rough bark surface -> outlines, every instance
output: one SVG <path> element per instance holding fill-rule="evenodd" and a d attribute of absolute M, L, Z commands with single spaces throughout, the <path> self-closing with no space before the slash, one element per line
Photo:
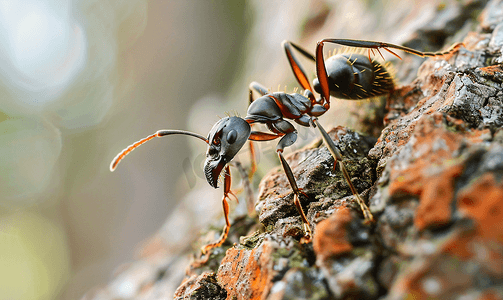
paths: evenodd
<path fill-rule="evenodd" d="M 331 130 L 331 136 L 340 148 L 356 187 L 368 201 L 377 221 L 371 226 L 362 226 L 362 216 L 338 170 L 333 168 L 334 161 L 325 147 L 321 144 L 298 151 L 287 157 L 300 186 L 310 199 L 302 199 L 310 223 L 315 230 L 313 244 L 301 245 L 297 242 L 302 234 L 300 217 L 292 204 L 293 198 L 286 178 L 281 169 L 271 171 L 261 182 L 257 206 L 260 221 L 267 230 L 250 236 L 258 242 L 250 246 L 236 245 L 228 249 L 216 273 L 220 286 L 227 291 L 226 299 L 423 299 L 427 298 L 448 299 L 490 299 L 503 297 L 503 98 L 501 65 L 503 40 L 501 16 L 494 14 L 497 8 L 501 12 L 501 3 L 492 2 L 489 9 L 484 12 L 479 30 L 471 33 L 464 40 L 466 47 L 453 56 L 445 59 L 429 59 L 419 69 L 417 80 L 398 89 L 388 99 L 385 127 L 376 143 L 370 138 L 340 127 Z M 188 295 L 179 290 L 175 298 L 184 299 Z"/>
<path fill-rule="evenodd" d="M 378 139 L 339 126 L 328 132 L 341 151 L 355 186 L 368 203 L 377 222 L 364 226 L 361 212 L 330 154 L 321 142 L 317 142 L 286 157 L 297 179 L 298 184 L 309 197 L 300 199 L 314 233 L 313 243 L 299 244 L 302 233 L 301 221 L 293 203 L 293 197 L 285 175 L 281 169 L 273 169 L 262 181 L 256 206 L 263 229 L 258 229 L 251 218 L 234 219 L 229 243 L 214 251 L 207 264 L 192 269 L 174 294 L 177 299 L 503 299 L 503 68 L 503 1 L 491 1 L 479 18 L 480 25 L 464 38 L 465 47 L 451 57 L 426 60 L 419 69 L 417 77 L 411 84 L 397 88 L 387 100 L 383 128 Z M 161 299 L 164 273 L 152 276 L 141 284 L 143 295 L 137 299 Z M 170 269 L 165 265 L 156 270 Z"/>

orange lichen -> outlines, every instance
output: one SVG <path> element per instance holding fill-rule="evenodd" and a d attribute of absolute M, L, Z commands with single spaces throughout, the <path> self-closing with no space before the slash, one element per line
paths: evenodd
<path fill-rule="evenodd" d="M 273 264 L 271 256 L 274 251 L 274 247 L 269 242 L 264 242 L 261 246 L 252 250 L 240 249 L 231 248 L 227 251 L 217 275 L 219 283 L 227 292 L 227 299 L 264 299 L 270 291 L 274 274 L 272 267 Z"/>
<path fill-rule="evenodd" d="M 469 141 L 475 144 L 476 143 L 480 143 L 484 141 L 484 137 L 489 136 L 490 138 L 491 134 L 490 129 L 484 129 L 482 130 L 477 130 L 471 131 L 469 135 L 467 137 Z"/>
<path fill-rule="evenodd" d="M 473 224 L 458 223 L 450 237 L 427 260 L 418 261 L 410 266 L 408 270 L 396 283 L 393 289 L 396 293 L 412 299 L 424 299 L 432 296 L 431 292 L 438 292 L 437 298 L 443 298 L 450 291 L 472 286 L 476 275 L 464 271 L 459 261 L 476 261 L 480 267 L 480 271 L 491 275 L 497 278 L 503 277 L 503 256 L 501 251 L 503 247 L 503 183 L 498 183 L 492 173 L 486 173 L 458 192 L 454 200 L 457 205 L 458 211 L 466 218 L 473 220 Z M 481 293 L 480 299 L 499 299 L 498 295 L 489 289 Z M 449 278 L 448 282 L 442 281 L 442 276 Z M 443 267 L 443 262 L 449 269 Z"/>
<path fill-rule="evenodd" d="M 458 200 L 458 209 L 468 217 L 476 221 L 477 226 L 477 230 L 481 237 L 487 240 L 493 240 L 503 245 L 503 184 L 496 183 L 493 174 L 487 173 L 470 186 L 459 193 Z"/>
<path fill-rule="evenodd" d="M 470 259 L 483 249 L 484 257 L 478 257 L 488 262 L 487 266 L 495 271 L 499 270 L 503 270 L 503 257 L 500 252 L 503 247 L 503 184 L 496 183 L 493 174 L 485 174 L 479 179 L 458 193 L 457 202 L 458 209 L 467 218 L 474 220 L 475 229 L 447 242 L 444 246 L 444 251 L 465 260 Z M 501 262 L 496 265 L 495 262 Z M 499 271 L 502 275 L 503 271 Z"/>
<path fill-rule="evenodd" d="M 483 67 L 479 69 L 483 74 L 492 75 L 496 75 L 494 74 L 503 72 L 503 69 L 501 65 L 499 63 L 498 65 L 494 65 L 486 67 Z"/>
<path fill-rule="evenodd" d="M 411 153 L 415 155 L 422 154 L 405 169 L 393 170 L 391 174 L 391 181 L 388 192 L 394 197 L 399 197 L 403 195 L 413 195 L 419 197 L 420 203 L 415 216 L 414 223 L 418 229 L 422 230 L 430 226 L 441 226 L 447 224 L 451 217 L 451 203 L 454 197 L 454 183 L 457 177 L 462 174 L 463 168 L 460 164 L 446 168 L 442 168 L 448 160 L 452 158 L 452 154 L 461 144 L 462 137 L 446 130 L 443 125 L 443 114 L 436 113 L 429 118 L 424 118 L 418 121 L 414 135 L 415 139 Z"/>
<path fill-rule="evenodd" d="M 464 168 L 461 166 L 454 166 L 437 175 L 427 178 L 423 183 L 423 189 L 420 198 L 420 203 L 417 208 L 414 223 L 419 230 L 422 230 L 430 226 L 442 226 L 447 224 L 451 218 L 451 203 L 454 197 L 454 182 L 462 173 Z"/>
<path fill-rule="evenodd" d="M 445 127 L 443 114 L 435 113 L 428 117 L 420 119 L 415 126 L 413 149 L 409 150 L 412 155 L 419 156 L 415 159 L 411 159 L 410 165 L 406 169 L 397 168 L 398 170 L 392 169 L 390 176 L 389 194 L 395 198 L 407 195 L 417 196 L 420 201 L 414 221 L 415 226 L 420 230 L 433 226 L 434 227 L 447 225 L 451 218 L 451 204 L 454 199 L 454 185 L 456 180 L 464 171 L 464 166 L 456 161 L 452 154 L 463 145 L 463 140 L 467 140 L 471 143 L 479 143 L 483 141 L 485 136 L 491 135 L 489 129 L 465 131 L 462 121 L 446 117 L 449 124 L 464 132 L 461 134 L 449 131 Z"/>
<path fill-rule="evenodd" d="M 317 224 L 313 242 L 313 247 L 317 257 L 322 260 L 329 257 L 339 255 L 351 251 L 353 247 L 347 240 L 347 236 L 346 225 L 352 220 L 351 211 L 347 206 L 342 206 L 337 209 L 329 218 L 322 221 Z"/>

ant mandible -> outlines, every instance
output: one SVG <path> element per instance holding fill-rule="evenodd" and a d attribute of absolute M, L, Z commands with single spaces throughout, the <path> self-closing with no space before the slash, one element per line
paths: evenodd
<path fill-rule="evenodd" d="M 395 88 L 392 78 L 384 66 L 371 58 L 374 49 L 382 56 L 380 49 L 386 50 L 399 58 L 390 48 L 404 51 L 421 57 L 432 56 L 442 56 L 452 54 L 464 45 L 458 42 L 445 52 L 422 52 L 406 47 L 382 42 L 342 39 L 323 39 L 317 43 L 315 57 L 293 42 L 285 41 L 282 44 L 295 77 L 304 90 L 304 94 L 280 92 L 271 93 L 259 83 L 254 82 L 249 85 L 250 102 L 245 119 L 235 116 L 220 119 L 211 129 L 207 138 L 196 133 L 180 130 L 161 130 L 134 143 L 118 154 L 111 162 L 110 170 L 114 171 L 120 161 L 134 149 L 153 138 L 176 134 L 189 135 L 203 140 L 208 146 L 204 168 L 204 173 L 208 183 L 213 187 L 217 188 L 218 179 L 223 170 L 224 195 L 222 201 L 226 224 L 220 237 L 216 242 L 203 246 L 201 250 L 204 254 L 219 246 L 226 240 L 230 228 L 228 199 L 231 192 L 231 178 L 229 164 L 247 141 L 267 141 L 280 138 L 276 150 L 280 161 L 294 194 L 294 202 L 303 223 L 304 235 L 300 242 L 306 243 L 311 241 L 312 233 L 307 219 L 299 200 L 301 194 L 307 197 L 297 185 L 292 170 L 282 155 L 283 149 L 291 145 L 297 140 L 297 130 L 287 119 L 292 120 L 302 126 L 318 128 L 326 145 L 340 169 L 362 211 L 366 224 L 374 221 L 372 214 L 353 185 L 337 148 L 317 119 L 330 109 L 330 96 L 353 100 L 365 99 L 390 93 Z M 308 58 L 314 61 L 316 65 L 317 78 L 313 82 L 314 90 L 320 94 L 320 99 L 315 97 L 307 76 L 292 51 L 292 47 Z M 323 47 L 326 42 L 351 47 L 368 49 L 368 56 L 361 54 L 338 54 L 324 60 Z M 250 126 L 255 123 L 264 123 L 272 133 L 252 131 Z M 253 99 L 253 90 L 262 96 L 257 99 Z"/>

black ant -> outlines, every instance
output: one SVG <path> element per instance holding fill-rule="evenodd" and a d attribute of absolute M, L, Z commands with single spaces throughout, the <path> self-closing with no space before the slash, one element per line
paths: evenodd
<path fill-rule="evenodd" d="M 175 134 L 189 135 L 200 139 L 208 144 L 204 172 L 207 181 L 212 187 L 217 188 L 218 179 L 223 170 L 224 195 L 222 201 L 226 224 L 219 240 L 202 248 L 203 254 L 222 244 L 226 239 L 230 228 L 228 199 L 230 194 L 231 178 L 228 164 L 240 150 L 247 140 L 254 141 L 267 141 L 280 138 L 276 148 L 277 154 L 294 193 L 294 203 L 301 217 L 304 231 L 303 243 L 309 242 L 312 236 L 309 224 L 299 200 L 300 193 L 305 195 L 297 185 L 293 174 L 282 153 L 285 148 L 292 145 L 297 140 L 297 130 L 287 119 L 292 120 L 303 126 L 318 128 L 324 141 L 339 167 L 363 213 L 365 222 L 369 223 L 374 221 L 372 214 L 356 190 L 343 163 L 341 155 L 334 143 L 316 119 L 330 109 L 330 96 L 346 99 L 357 100 L 388 94 L 394 90 L 393 79 L 383 65 L 370 58 L 375 49 L 382 57 L 381 48 L 401 58 L 390 49 L 397 49 L 423 57 L 428 56 L 442 56 L 452 54 L 464 44 L 458 42 L 445 52 L 422 52 L 407 47 L 381 42 L 341 39 L 323 39 L 317 43 L 316 56 L 311 55 L 305 50 L 291 42 L 285 40 L 282 44 L 296 79 L 304 90 L 303 95 L 296 93 L 288 94 L 284 92 L 269 93 L 267 89 L 255 82 L 250 84 L 250 104 L 245 118 L 234 116 L 221 119 L 211 129 L 207 138 L 195 133 L 179 130 L 160 130 L 153 134 L 132 144 L 117 155 L 111 163 L 109 170 L 113 171 L 125 156 L 140 145 L 154 138 Z M 305 73 L 293 53 L 291 47 L 315 62 L 318 77 L 313 81 L 314 90 L 320 94 L 320 98 L 316 98 Z M 368 49 L 368 56 L 361 54 L 337 54 L 324 61 L 323 48 L 325 43 L 333 43 L 345 46 Z M 264 123 L 272 133 L 252 131 L 250 126 L 255 123 Z M 253 91 L 258 92 L 262 97 L 253 100 Z"/>

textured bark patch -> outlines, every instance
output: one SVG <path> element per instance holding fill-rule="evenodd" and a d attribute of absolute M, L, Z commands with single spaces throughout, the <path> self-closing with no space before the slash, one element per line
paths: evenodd
<path fill-rule="evenodd" d="M 347 232 L 346 227 L 351 220 L 351 210 L 344 206 L 337 209 L 333 214 L 333 215 L 317 224 L 316 231 L 314 235 L 313 247 L 318 259 L 323 260 L 329 257 L 339 255 L 351 251 L 353 248 L 347 237 Z"/>

